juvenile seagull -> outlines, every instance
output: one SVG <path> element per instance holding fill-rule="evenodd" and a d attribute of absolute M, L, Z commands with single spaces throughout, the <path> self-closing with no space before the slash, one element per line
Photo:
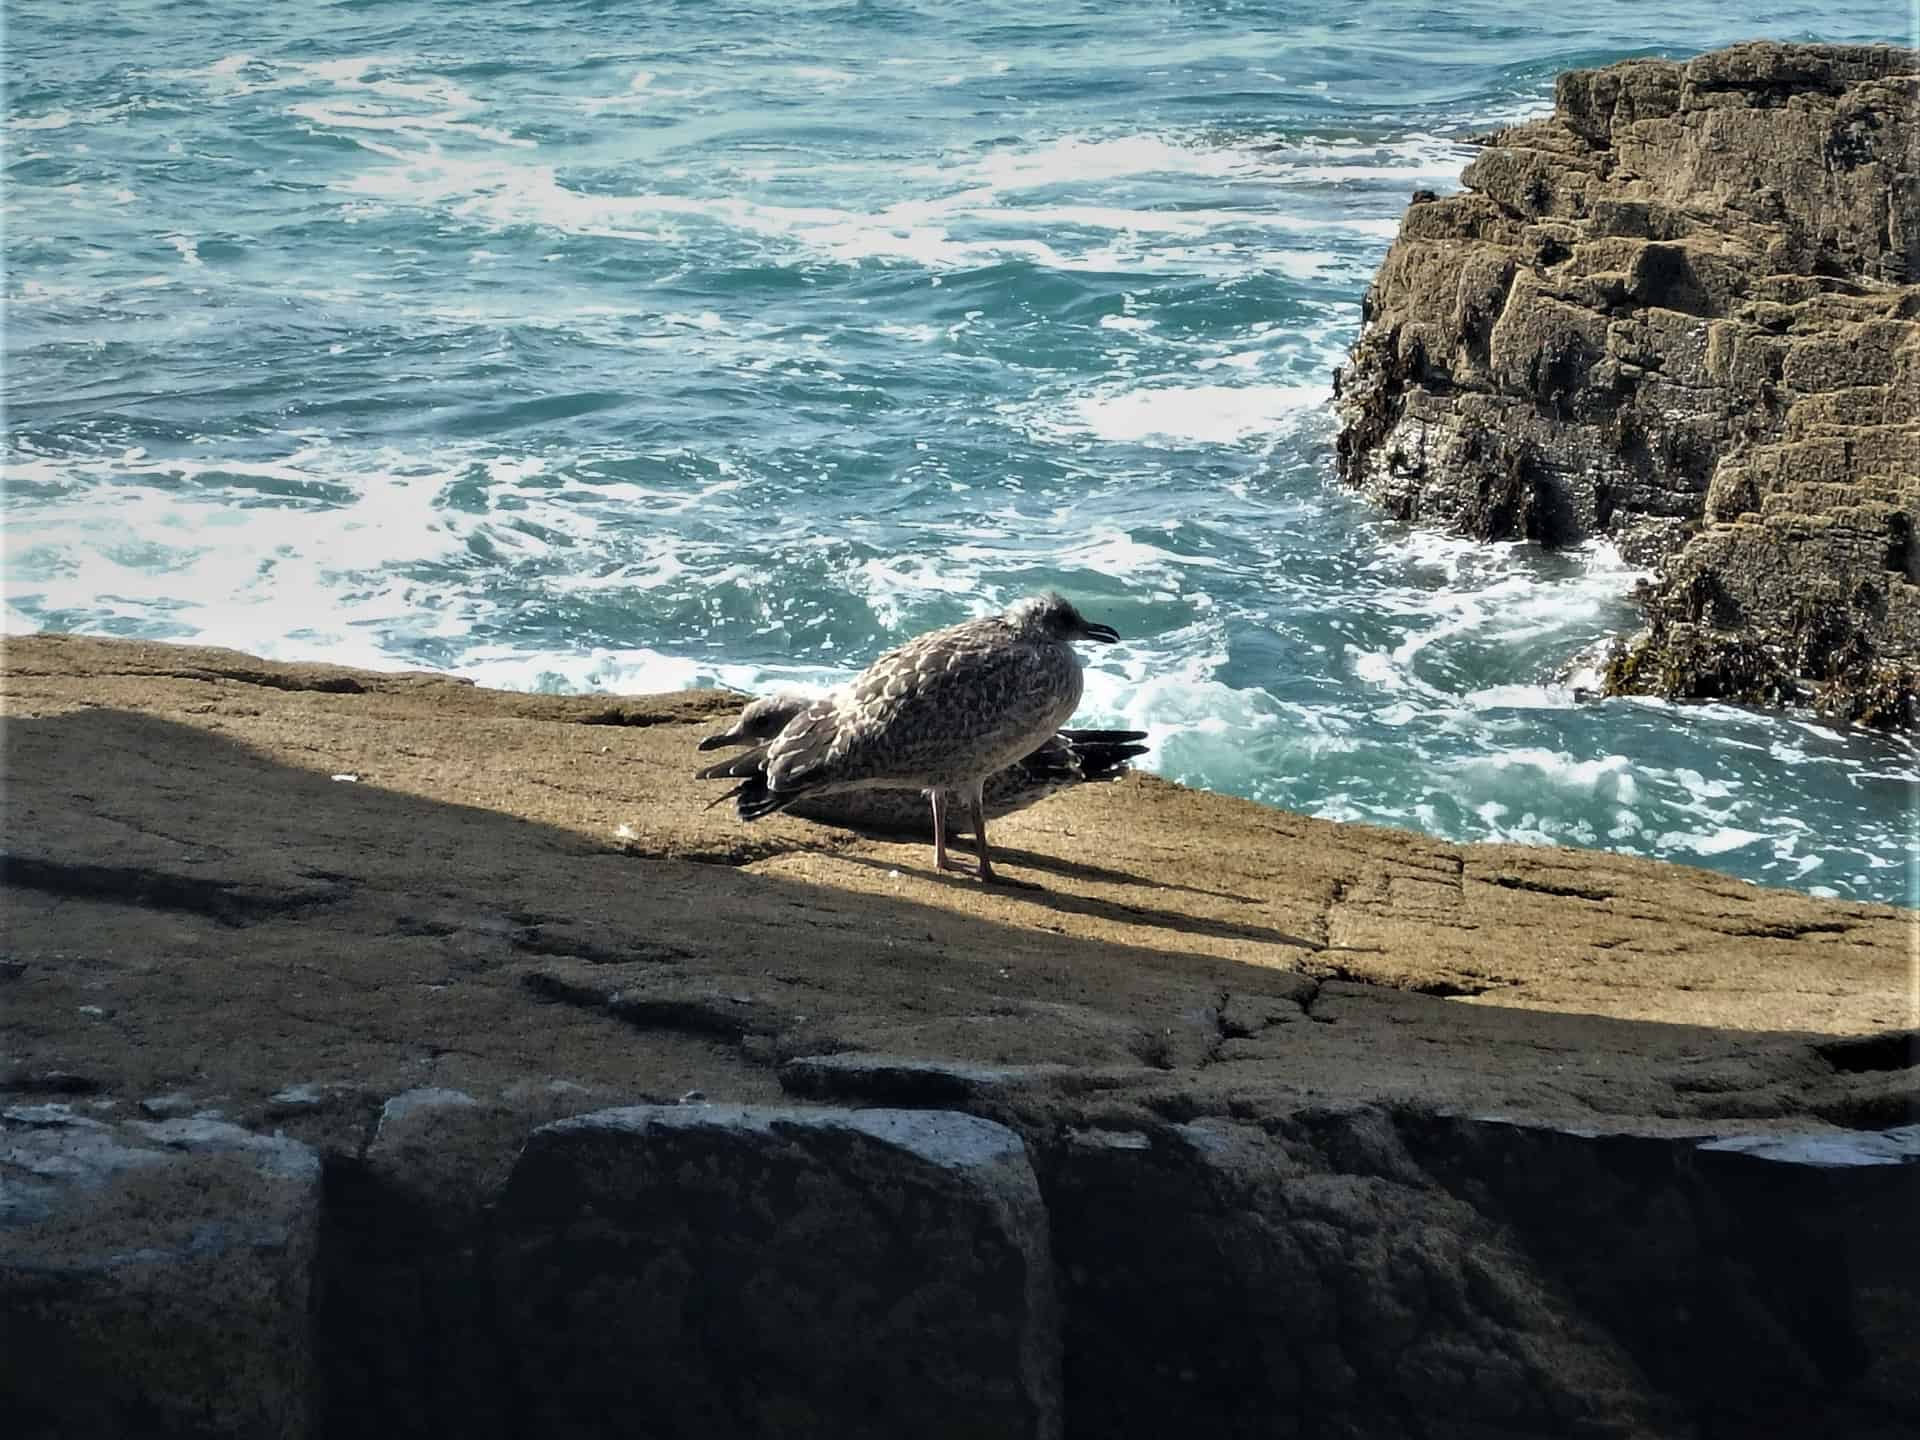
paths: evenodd
<path fill-rule="evenodd" d="M 983 787 L 987 777 L 1031 754 L 1051 738 L 1080 702 L 1084 678 L 1070 640 L 1118 641 L 1113 628 L 1087 621 L 1070 602 L 1053 593 L 1019 601 L 1003 613 L 933 631 L 881 656 L 851 683 L 800 710 L 764 747 L 764 762 L 733 791 L 739 816 L 750 822 L 810 796 L 865 789 L 924 790 L 931 802 L 936 866 L 956 869 L 946 854 L 947 791 L 965 799 L 983 881 L 995 881 L 985 829 Z M 739 775 L 748 756 L 709 769 L 702 776 Z"/>
<path fill-rule="evenodd" d="M 1078 784 L 1112 780 L 1126 772 L 1129 759 L 1147 752 L 1146 731 L 1062 729 L 1027 756 L 988 776 L 983 785 L 983 809 L 986 820 L 997 820 Z M 809 819 L 869 831 L 930 835 L 929 807 L 914 792 L 903 789 L 863 789 L 802 798 L 789 807 L 789 813 Z M 727 729 L 702 739 L 699 749 L 757 746 L 755 750 L 699 772 L 703 778 L 749 778 L 765 769 L 765 745 L 812 702 L 804 695 L 778 693 L 750 701 Z M 956 807 L 964 802 L 951 791 L 943 801 L 950 829 L 958 831 L 963 825 Z M 745 784 L 718 797 L 713 804 L 732 798 Z"/>

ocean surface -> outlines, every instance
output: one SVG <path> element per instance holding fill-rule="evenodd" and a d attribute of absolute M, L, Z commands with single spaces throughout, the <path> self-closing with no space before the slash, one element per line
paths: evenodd
<path fill-rule="evenodd" d="M 5 626 L 216 643 L 275 657 L 454 671 L 497 686 L 567 690 L 833 684 L 908 635 L 1056 586 L 1126 638 L 1092 657 L 1083 722 L 1147 728 L 1161 774 L 1322 816 L 1406 825 L 1451 838 L 1559 842 L 1670 858 L 1819 893 L 1916 903 L 1920 768 L 1909 744 L 1731 707 L 1577 701 L 1564 667 L 1584 646 L 1635 626 L 1630 570 L 1610 551 L 1474 545 L 1388 523 L 1333 482 L 1330 373 L 1358 332 L 1360 299 L 1414 187 L 1456 188 L 1467 136 L 1546 110 L 1557 70 L 1756 37 L 1911 41 L 1904 0 L 1743 5 L 1605 0 L 1552 8 L 1490 3 L 624 3 L 553 0 L 256 4 L 8 0 L 5 11 Z"/>

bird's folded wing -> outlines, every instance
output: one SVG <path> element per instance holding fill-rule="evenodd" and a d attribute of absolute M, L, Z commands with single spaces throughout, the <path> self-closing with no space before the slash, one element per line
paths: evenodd
<path fill-rule="evenodd" d="M 883 657 L 840 696 L 810 707 L 769 745 L 768 774 L 772 787 L 779 791 L 947 771 L 971 754 L 990 755 L 1047 724 L 1058 704 L 1059 679 L 1036 646 L 1003 644 L 975 646 L 949 644 L 941 646 L 910 645 Z"/>

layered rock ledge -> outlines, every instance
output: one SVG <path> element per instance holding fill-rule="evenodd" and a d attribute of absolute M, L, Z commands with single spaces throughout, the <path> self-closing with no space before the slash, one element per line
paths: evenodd
<path fill-rule="evenodd" d="M 1062 795 L 995 826 L 1007 869 L 1046 888 L 1001 892 L 932 871 L 927 850 L 780 817 L 744 828 L 687 778 L 730 696 L 549 697 L 160 645 L 46 636 L 4 642 L 4 954 L 0 958 L 0 1408 L 13 1435 L 1075 1435 L 1521 1436 L 1906 1435 L 1920 1419 L 1919 1082 L 1909 912 L 1756 888 L 1699 870 L 1572 850 L 1452 845 L 1401 832 L 1316 821 L 1136 775 Z"/>
<path fill-rule="evenodd" d="M 1490 539 L 1527 538 L 1559 546 L 1602 535 L 1657 574 L 1642 596 L 1649 626 L 1615 654 L 1607 674 L 1614 691 L 1813 705 L 1844 719 L 1903 727 L 1920 720 L 1920 53 L 1890 46 L 1815 46 L 1752 42 L 1680 62 L 1640 59 L 1558 77 L 1553 115 L 1485 137 L 1457 196 L 1417 196 L 1366 300 L 1364 331 L 1338 381 L 1340 473 L 1398 516 Z"/>

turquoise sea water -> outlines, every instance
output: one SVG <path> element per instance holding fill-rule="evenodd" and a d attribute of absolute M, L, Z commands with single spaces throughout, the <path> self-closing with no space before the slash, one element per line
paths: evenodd
<path fill-rule="evenodd" d="M 1359 328 L 1359 301 L 1413 187 L 1455 187 L 1467 136 L 1544 110 L 1558 69 L 1752 38 L 1910 39 L 1905 4 L 1498 4 L 1010 3 L 101 3 L 7 0 L 5 44 L 5 626 L 207 641 L 287 658 L 446 668 L 501 686 L 649 690 L 702 682 L 831 684 L 906 635 L 1056 585 L 1127 638 L 1092 658 L 1085 720 L 1148 728 L 1162 774 L 1316 814 L 1410 825 L 1453 838 L 1561 841 L 1697 862 L 1758 881 L 1912 903 L 1918 766 L 1907 744 L 1733 708 L 1577 702 L 1560 670 L 1582 645 L 1635 624 L 1617 556 L 1469 545 L 1387 523 L 1331 482 L 1330 372 Z"/>

